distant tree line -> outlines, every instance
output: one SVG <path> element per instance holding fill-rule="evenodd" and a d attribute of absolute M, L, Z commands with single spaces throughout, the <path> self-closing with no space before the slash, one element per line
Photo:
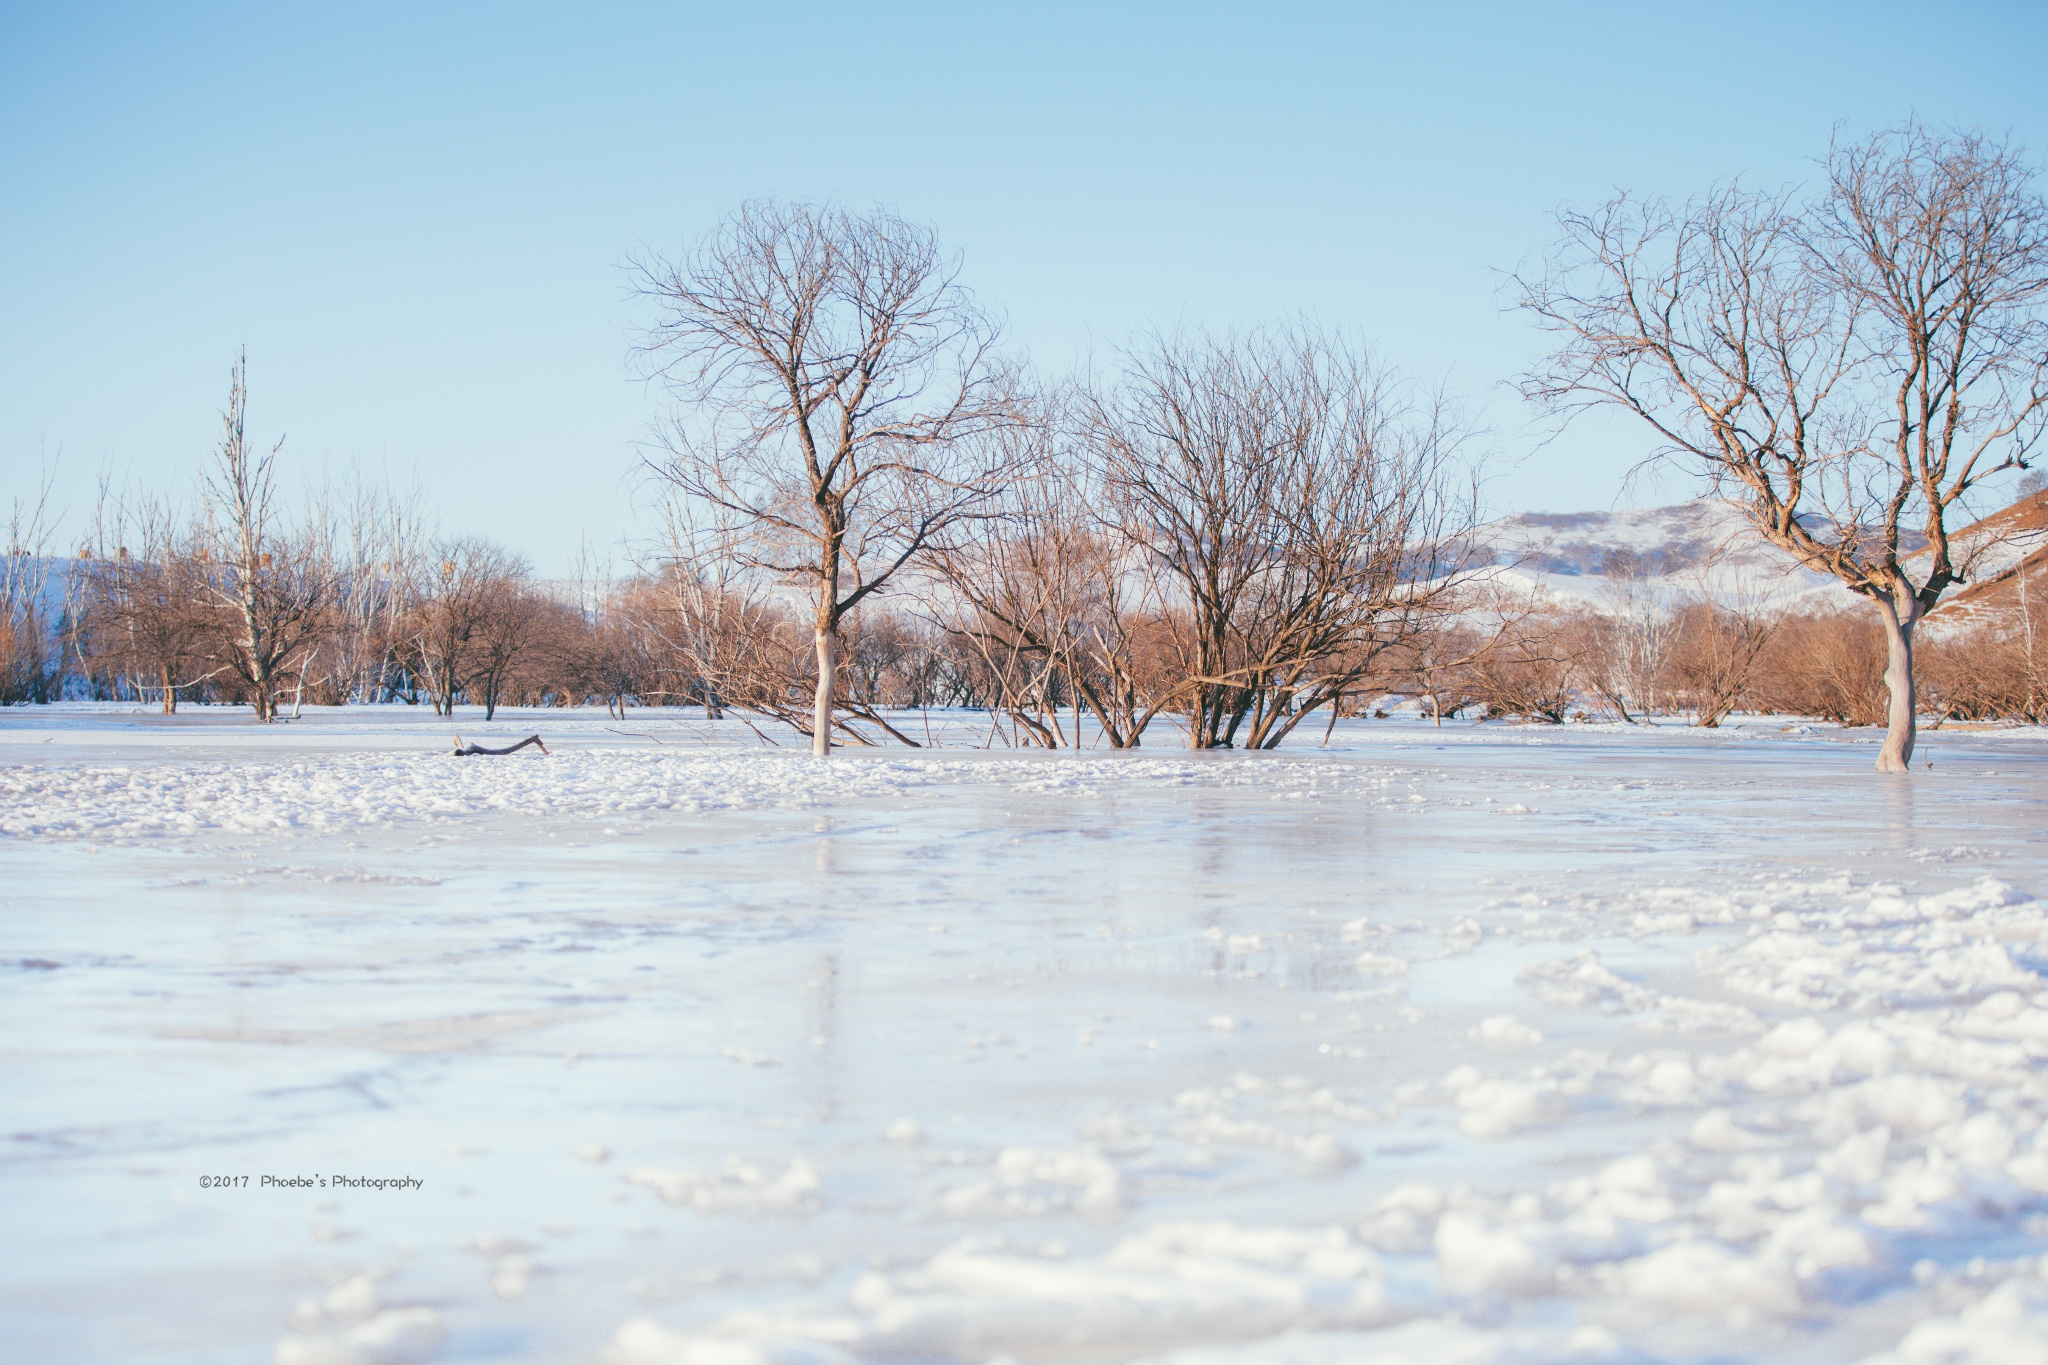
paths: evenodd
<path fill-rule="evenodd" d="M 1576 718 L 1640 723 L 1658 716 L 1683 716 L 1696 726 L 1715 727 L 1737 712 L 1809 717 L 1852 727 L 1888 724 L 1887 651 L 1883 623 L 1848 605 L 1836 610 L 1774 606 L 1765 594 L 1730 594 L 1732 601 L 1667 586 L 1623 556 L 1610 565 L 1597 604 L 1565 606 L 1541 600 L 1493 609 L 1491 625 L 1460 622 L 1436 648 L 1458 659 L 1454 667 L 1412 666 L 1408 677 L 1390 669 L 1389 690 L 1418 696 L 1426 714 L 1565 723 Z M 1931 721 L 2048 721 L 2048 566 L 2036 564 L 2011 576 L 2016 599 L 2004 608 L 1923 633 L 1917 648 L 1918 702 Z M 2048 520 L 2048 504 L 2036 493 L 2028 499 Z"/>
<path fill-rule="evenodd" d="M 1135 570 L 1095 523 L 1069 524 L 1056 489 L 1021 482 L 1010 493 L 1035 516 L 954 552 L 913 596 L 895 597 L 847 625 L 835 679 L 835 720 L 844 742 L 923 742 L 910 711 L 956 707 L 988 713 L 992 741 L 1029 746 L 1136 745 L 1163 719 L 1178 744 L 1273 745 L 1307 719 L 1363 714 L 1405 697 L 1427 718 L 1644 721 L 1674 715 L 1710 727 L 1741 711 L 1807 716 L 1856 727 L 1886 723 L 1885 644 L 1880 625 L 1857 611 L 1791 611 L 1682 593 L 1619 557 L 1599 582 L 1606 600 L 1579 606 L 1507 598 L 1481 573 L 1468 574 L 1394 623 L 1349 634 L 1307 670 L 1261 669 L 1253 649 L 1287 627 L 1268 604 L 1207 626 L 1230 678 L 1203 656 L 1204 617 L 1180 605 L 1170 569 Z M 289 715 L 299 704 L 396 703 L 430 708 L 575 705 L 704 707 L 706 714 L 808 739 L 815 683 L 815 642 L 805 604 L 795 597 L 712 582 L 672 557 L 621 582 L 538 580 L 518 557 L 485 541 L 416 536 L 403 506 L 369 495 L 335 525 L 296 525 L 255 556 L 260 592 L 240 593 L 202 518 L 176 525 L 157 507 L 107 522 L 126 536 L 86 547 L 70 565 L 55 617 L 43 621 L 17 592 L 0 629 L 7 702 L 83 697 L 157 704 L 243 704 Z M 2048 585 L 2037 570 L 2013 607 L 1921 641 L 1921 703 L 1930 719 L 2048 721 Z M 254 595 L 275 648 L 263 683 L 253 680 L 244 601 Z M 11 554 L 7 571 L 20 580 L 38 560 Z"/>

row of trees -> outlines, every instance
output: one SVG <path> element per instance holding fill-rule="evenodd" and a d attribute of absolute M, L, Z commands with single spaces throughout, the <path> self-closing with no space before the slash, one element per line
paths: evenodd
<path fill-rule="evenodd" d="M 661 472 L 714 514 L 700 525 L 678 518 L 669 578 L 680 586 L 675 644 L 716 694 L 774 715 L 820 742 L 821 716 L 842 739 L 905 738 L 873 707 L 835 695 L 828 710 L 818 700 L 858 622 L 851 608 L 886 582 L 898 604 L 863 634 L 905 637 L 907 614 L 952 643 L 943 669 L 1037 744 L 1076 743 L 1083 715 L 1109 747 L 1133 746 L 1161 715 L 1175 717 L 1195 747 L 1274 747 L 1309 716 L 1369 686 L 1384 653 L 1445 620 L 1470 542 L 1472 500 L 1456 456 L 1458 436 L 1437 404 L 1419 400 L 1338 338 L 1301 327 L 1228 339 L 1156 339 L 1130 353 L 1128 367 L 1111 380 L 1025 403 L 1012 394 L 1006 421 L 957 442 L 927 504 L 901 483 L 888 496 L 907 512 L 882 555 L 845 553 L 842 584 L 817 596 L 811 638 L 818 662 L 804 670 L 783 644 L 796 554 L 832 550 L 836 529 L 809 538 L 797 515 L 764 514 L 766 476 L 742 496 L 721 453 L 675 443 Z M 783 699 L 803 673 L 812 689 L 808 719 Z"/>
<path fill-rule="evenodd" d="M 1071 741 L 1054 719 L 1062 705 L 1090 717 L 1109 746 L 1133 746 L 1161 714 L 1181 716 L 1190 745 L 1274 747 L 1304 719 L 1365 685 L 1381 655 L 1440 622 L 1460 579 L 1474 511 L 1457 432 L 1440 403 L 1414 392 L 1344 338 L 1303 324 L 1226 337 L 1151 337 L 1130 348 L 1119 371 L 1050 390 L 1029 388 L 996 347 L 997 325 L 962 288 L 930 231 L 886 214 L 859 216 L 818 206 L 751 203 L 683 260 L 643 262 L 640 282 L 660 315 L 643 354 L 680 401 L 650 469 L 672 493 L 676 529 L 671 577 L 689 586 L 677 643 L 692 653 L 706 686 L 804 730 L 821 756 L 840 738 L 902 737 L 874 708 L 843 704 L 835 674 L 857 612 L 883 591 L 923 603 L 946 636 L 967 646 L 1019 730 L 1048 745 Z M 808 722 L 776 691 L 791 672 L 759 657 L 792 587 L 809 599 L 814 660 Z"/>
<path fill-rule="evenodd" d="M 239 360 L 232 370 L 222 438 L 193 507 L 162 498 L 102 501 L 91 536 L 53 590 L 47 566 L 24 551 L 9 555 L 24 580 L 35 577 L 46 694 L 61 692 L 63 673 L 74 672 L 96 696 L 149 697 L 174 712 L 181 698 L 247 702 L 265 722 L 275 717 L 281 701 L 424 700 L 445 714 L 461 699 L 494 708 L 512 695 L 591 695 L 605 691 L 604 631 L 593 632 L 588 612 L 535 586 L 525 562 L 486 541 L 430 538 L 414 505 L 359 483 L 340 509 L 328 498 L 290 516 L 275 493 L 279 444 L 263 449 L 248 442 L 246 366 Z M 550 680 L 537 688 L 535 668 Z"/>
<path fill-rule="evenodd" d="M 174 698 L 195 688 L 247 697 L 264 720 L 318 676 L 333 695 L 475 700 L 687 697 L 796 730 L 823 756 L 837 742 L 910 741 L 885 713 L 892 696 L 974 698 L 1036 744 L 1080 743 L 1084 715 L 1109 746 L 1132 746 L 1164 716 L 1196 747 L 1273 747 L 1302 724 L 1404 680 L 1439 704 L 1468 694 L 1495 712 L 1551 716 L 1589 696 L 1629 717 L 1679 697 L 1706 724 L 1752 700 L 1764 660 L 1830 647 L 1848 672 L 1868 637 L 1830 618 L 1792 625 L 1721 604 L 1628 602 L 1595 618 L 1495 600 L 1471 552 L 1475 504 L 1460 431 L 1440 400 L 1403 381 L 1342 335 L 1300 323 L 1237 334 L 1145 337 L 1105 372 L 1050 386 L 1026 376 L 930 231 L 891 215 L 764 201 L 746 205 L 687 254 L 635 266 L 652 321 L 639 354 L 675 402 L 646 463 L 670 510 L 669 543 L 630 589 L 589 599 L 538 590 L 517 560 L 483 543 L 430 544 L 378 494 L 349 516 L 284 524 L 272 495 L 276 452 L 247 445 L 239 364 L 200 515 L 123 514 L 84 572 L 71 652 L 95 674 Z M 1903 771 L 1915 740 L 1915 627 L 1984 550 L 1952 525 L 1987 478 L 2024 465 L 2048 422 L 2048 210 L 2014 151 L 1976 134 L 1937 134 L 1916 124 L 1832 150 L 1817 194 L 1756 194 L 1731 185 L 1682 204 L 1620 196 L 1596 212 L 1563 214 L 1560 251 L 1519 283 L 1520 304 L 1558 339 L 1525 391 L 1558 413 L 1617 406 L 1647 424 L 1659 449 L 1744 509 L 1755 533 L 1869 601 L 1885 652 L 1888 736 L 1878 766 Z M 2011 660 L 2023 710 L 2037 694 L 2031 643 Z"/>
<path fill-rule="evenodd" d="M 1512 717 L 1562 724 L 1573 717 L 1630 721 L 1680 713 L 1699 726 L 1716 726 L 1736 709 L 1815 716 L 1854 726 L 1884 722 L 1884 642 L 1878 623 L 1852 612 L 1790 614 L 1760 598 L 1727 602 L 1676 592 L 1624 563 L 1610 573 L 1599 609 L 1510 597 L 1483 572 L 1356 633 L 1311 678 L 1254 669 L 1218 685 L 1204 669 L 1204 621 L 1228 663 L 1309 618 L 1297 591 L 1293 619 L 1267 605 L 1206 616 L 1167 606 L 1177 580 L 1120 566 L 1099 535 L 1049 512 L 1032 534 L 985 538 L 977 551 L 846 623 L 835 672 L 835 725 L 842 740 L 914 742 L 902 712 L 942 706 L 989 712 L 991 741 L 1057 747 L 1138 744 L 1160 720 L 1213 745 L 1272 746 L 1311 716 L 1346 715 L 1411 696 L 1425 717 Z M 71 566 L 62 628 L 23 658 L 19 699 L 53 699 L 68 672 L 93 696 L 256 703 L 410 702 L 447 714 L 457 702 L 479 705 L 699 705 L 767 732 L 808 735 L 815 695 L 814 637 L 804 603 L 707 583 L 672 558 L 621 584 L 536 582 L 524 564 L 494 545 L 410 535 L 398 504 L 360 499 L 338 532 L 317 520 L 280 537 L 259 567 L 299 591 L 256 596 L 280 613 L 263 625 L 282 650 L 273 660 L 271 702 L 259 702 L 246 658 L 244 598 L 221 590 L 220 556 L 199 521 L 121 514 L 107 519 L 135 540 L 89 550 Z M 2022 593 L 2017 610 L 1927 640 L 1919 665 L 1930 714 L 1955 719 L 2048 719 L 2048 622 Z M 1022 484 L 1010 496 L 1045 510 L 1046 489 Z"/>
<path fill-rule="evenodd" d="M 1424 705 L 1444 715 L 1508 716 L 1559 724 L 1573 718 L 1617 719 L 1635 724 L 1659 715 L 1682 715 L 1698 726 L 1715 727 L 1737 711 L 1818 718 L 1848 726 L 1886 725 L 1888 717 L 1885 637 L 1880 623 L 1856 611 L 1787 613 L 1726 605 L 1696 598 L 1633 617 L 1588 609 L 1537 611 L 1510 624 L 1493 647 L 1479 651 L 1467 664 L 1430 679 Z M 1917 666 L 1922 713 L 1939 721 L 2048 721 L 2048 620 L 2039 603 L 2024 604 L 2009 617 L 1923 639 Z M 1413 682 L 1390 678 L 1397 690 Z"/>

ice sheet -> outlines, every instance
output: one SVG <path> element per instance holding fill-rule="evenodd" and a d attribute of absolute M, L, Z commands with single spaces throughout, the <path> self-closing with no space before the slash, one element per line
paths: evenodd
<path fill-rule="evenodd" d="M 885 750 L 813 761 L 685 716 L 519 715 L 459 723 L 466 738 L 544 730 L 554 757 L 444 758 L 448 722 L 387 709 L 329 713 L 265 731 L 204 712 L 174 724 L 76 706 L 0 717 L 0 1209 L 0 1339 L 7 1359 L 167 1361 L 1048 1361 L 2026 1360 L 2048 1353 L 2048 995 L 2042 992 L 2045 754 L 2038 736 L 1928 735 L 1932 767 L 1902 782 L 1870 774 L 1868 739 L 1761 724 L 1722 734 L 1350 723 L 1273 756 Z"/>

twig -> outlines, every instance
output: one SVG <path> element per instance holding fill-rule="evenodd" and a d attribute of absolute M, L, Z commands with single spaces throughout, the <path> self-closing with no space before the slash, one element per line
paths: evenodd
<path fill-rule="evenodd" d="M 601 727 L 610 732 L 620 734 L 627 737 L 644 738 L 660 746 L 663 742 L 651 734 L 624 731 L 611 726 Z"/>
<path fill-rule="evenodd" d="M 770 747 L 781 747 L 779 743 L 764 733 L 757 727 L 741 712 L 736 709 L 731 713 L 752 731 L 762 742 Z"/>

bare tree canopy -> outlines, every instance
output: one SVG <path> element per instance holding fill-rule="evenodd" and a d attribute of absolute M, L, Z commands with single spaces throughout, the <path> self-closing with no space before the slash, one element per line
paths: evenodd
<path fill-rule="evenodd" d="M 1561 213 L 1562 244 L 1540 274 L 1517 279 L 1520 304 L 1560 338 L 1553 355 L 1523 380 L 1524 393 L 1562 411 L 1603 404 L 1635 413 L 1659 435 L 1660 455 L 1690 466 L 1743 506 L 1758 534 L 1875 603 L 1887 633 L 1889 730 L 1877 767 L 1906 771 L 1915 742 L 1913 627 L 1952 585 L 1965 581 L 1974 549 L 1949 535 L 1972 490 L 1992 475 L 2025 465 L 2047 422 L 2048 211 L 2018 150 L 1975 132 L 1937 132 L 1916 122 L 1830 149 L 1824 185 L 1810 198 L 1725 187 L 1682 203 L 1620 195 L 1595 211 Z"/>
<path fill-rule="evenodd" d="M 437 714 L 452 716 L 456 697 L 466 695 L 486 706 L 486 720 L 493 718 L 508 671 L 530 643 L 538 622 L 535 601 L 524 585 L 531 572 L 524 560 L 485 540 L 463 538 L 439 544 L 407 592 L 412 608 L 404 619 L 406 662 L 424 684 Z"/>
<path fill-rule="evenodd" d="M 45 594 L 49 576 L 44 556 L 51 533 L 48 505 L 51 475 L 46 467 L 34 499 L 16 498 L 11 505 L 4 560 L 0 560 L 0 705 L 51 701 L 61 697 L 63 676 L 62 650 L 53 641 L 52 623 L 46 619 Z"/>
<path fill-rule="evenodd" d="M 1236 338 L 1160 340 L 1130 355 L 1120 382 L 1084 403 L 1087 440 L 1097 456 L 1105 508 L 1123 535 L 1162 573 L 1176 635 L 1192 746 L 1275 747 L 1309 712 L 1338 700 L 1372 671 L 1374 661 L 1438 607 L 1458 575 L 1452 562 L 1471 527 L 1472 500 L 1459 496 L 1458 434 L 1440 402 L 1417 398 L 1343 338 L 1298 326 Z"/>
<path fill-rule="evenodd" d="M 748 202 L 682 260 L 645 260 L 636 266 L 639 289 L 660 311 L 641 352 L 680 403 L 653 469 L 681 496 L 726 514 L 738 530 L 724 542 L 744 567 L 805 588 L 813 595 L 816 690 L 811 729 L 815 753 L 829 753 L 834 723 L 835 672 L 842 621 L 951 528 L 980 514 L 1001 483 L 1001 472 L 984 461 L 998 446 L 966 439 L 1015 422 L 1012 372 L 995 351 L 999 328 L 958 282 L 959 261 L 942 253 L 934 232 L 885 212 L 858 214 L 823 204 Z"/>
<path fill-rule="evenodd" d="M 220 663 L 239 677 L 249 689 L 258 720 L 267 722 L 275 718 L 275 693 L 282 670 L 314 640 L 324 624 L 322 614 L 330 589 L 327 547 L 318 524 L 281 528 L 275 500 L 275 460 L 284 443 L 281 437 L 268 451 L 251 450 L 246 441 L 246 355 L 233 366 L 228 408 L 222 413 L 224 434 L 205 484 L 208 535 L 199 555 L 202 596 L 213 608 L 202 616 L 203 629 Z"/>
<path fill-rule="evenodd" d="M 1179 695 L 1164 666 L 1166 627 L 1151 569 L 1107 512 L 1100 468 L 1063 395 L 1046 398 L 1032 422 L 993 437 L 1010 443 L 1008 461 L 1015 469 L 980 534 L 941 547 L 934 557 L 934 589 L 927 606 L 943 630 L 975 651 L 981 687 L 1019 740 L 1045 747 L 1080 746 L 1083 711 L 1095 718 L 1103 741 L 1115 749 L 1138 746 L 1146 726 Z M 1063 703 L 1073 704 L 1073 734 L 1063 732 L 1057 713 Z"/>

